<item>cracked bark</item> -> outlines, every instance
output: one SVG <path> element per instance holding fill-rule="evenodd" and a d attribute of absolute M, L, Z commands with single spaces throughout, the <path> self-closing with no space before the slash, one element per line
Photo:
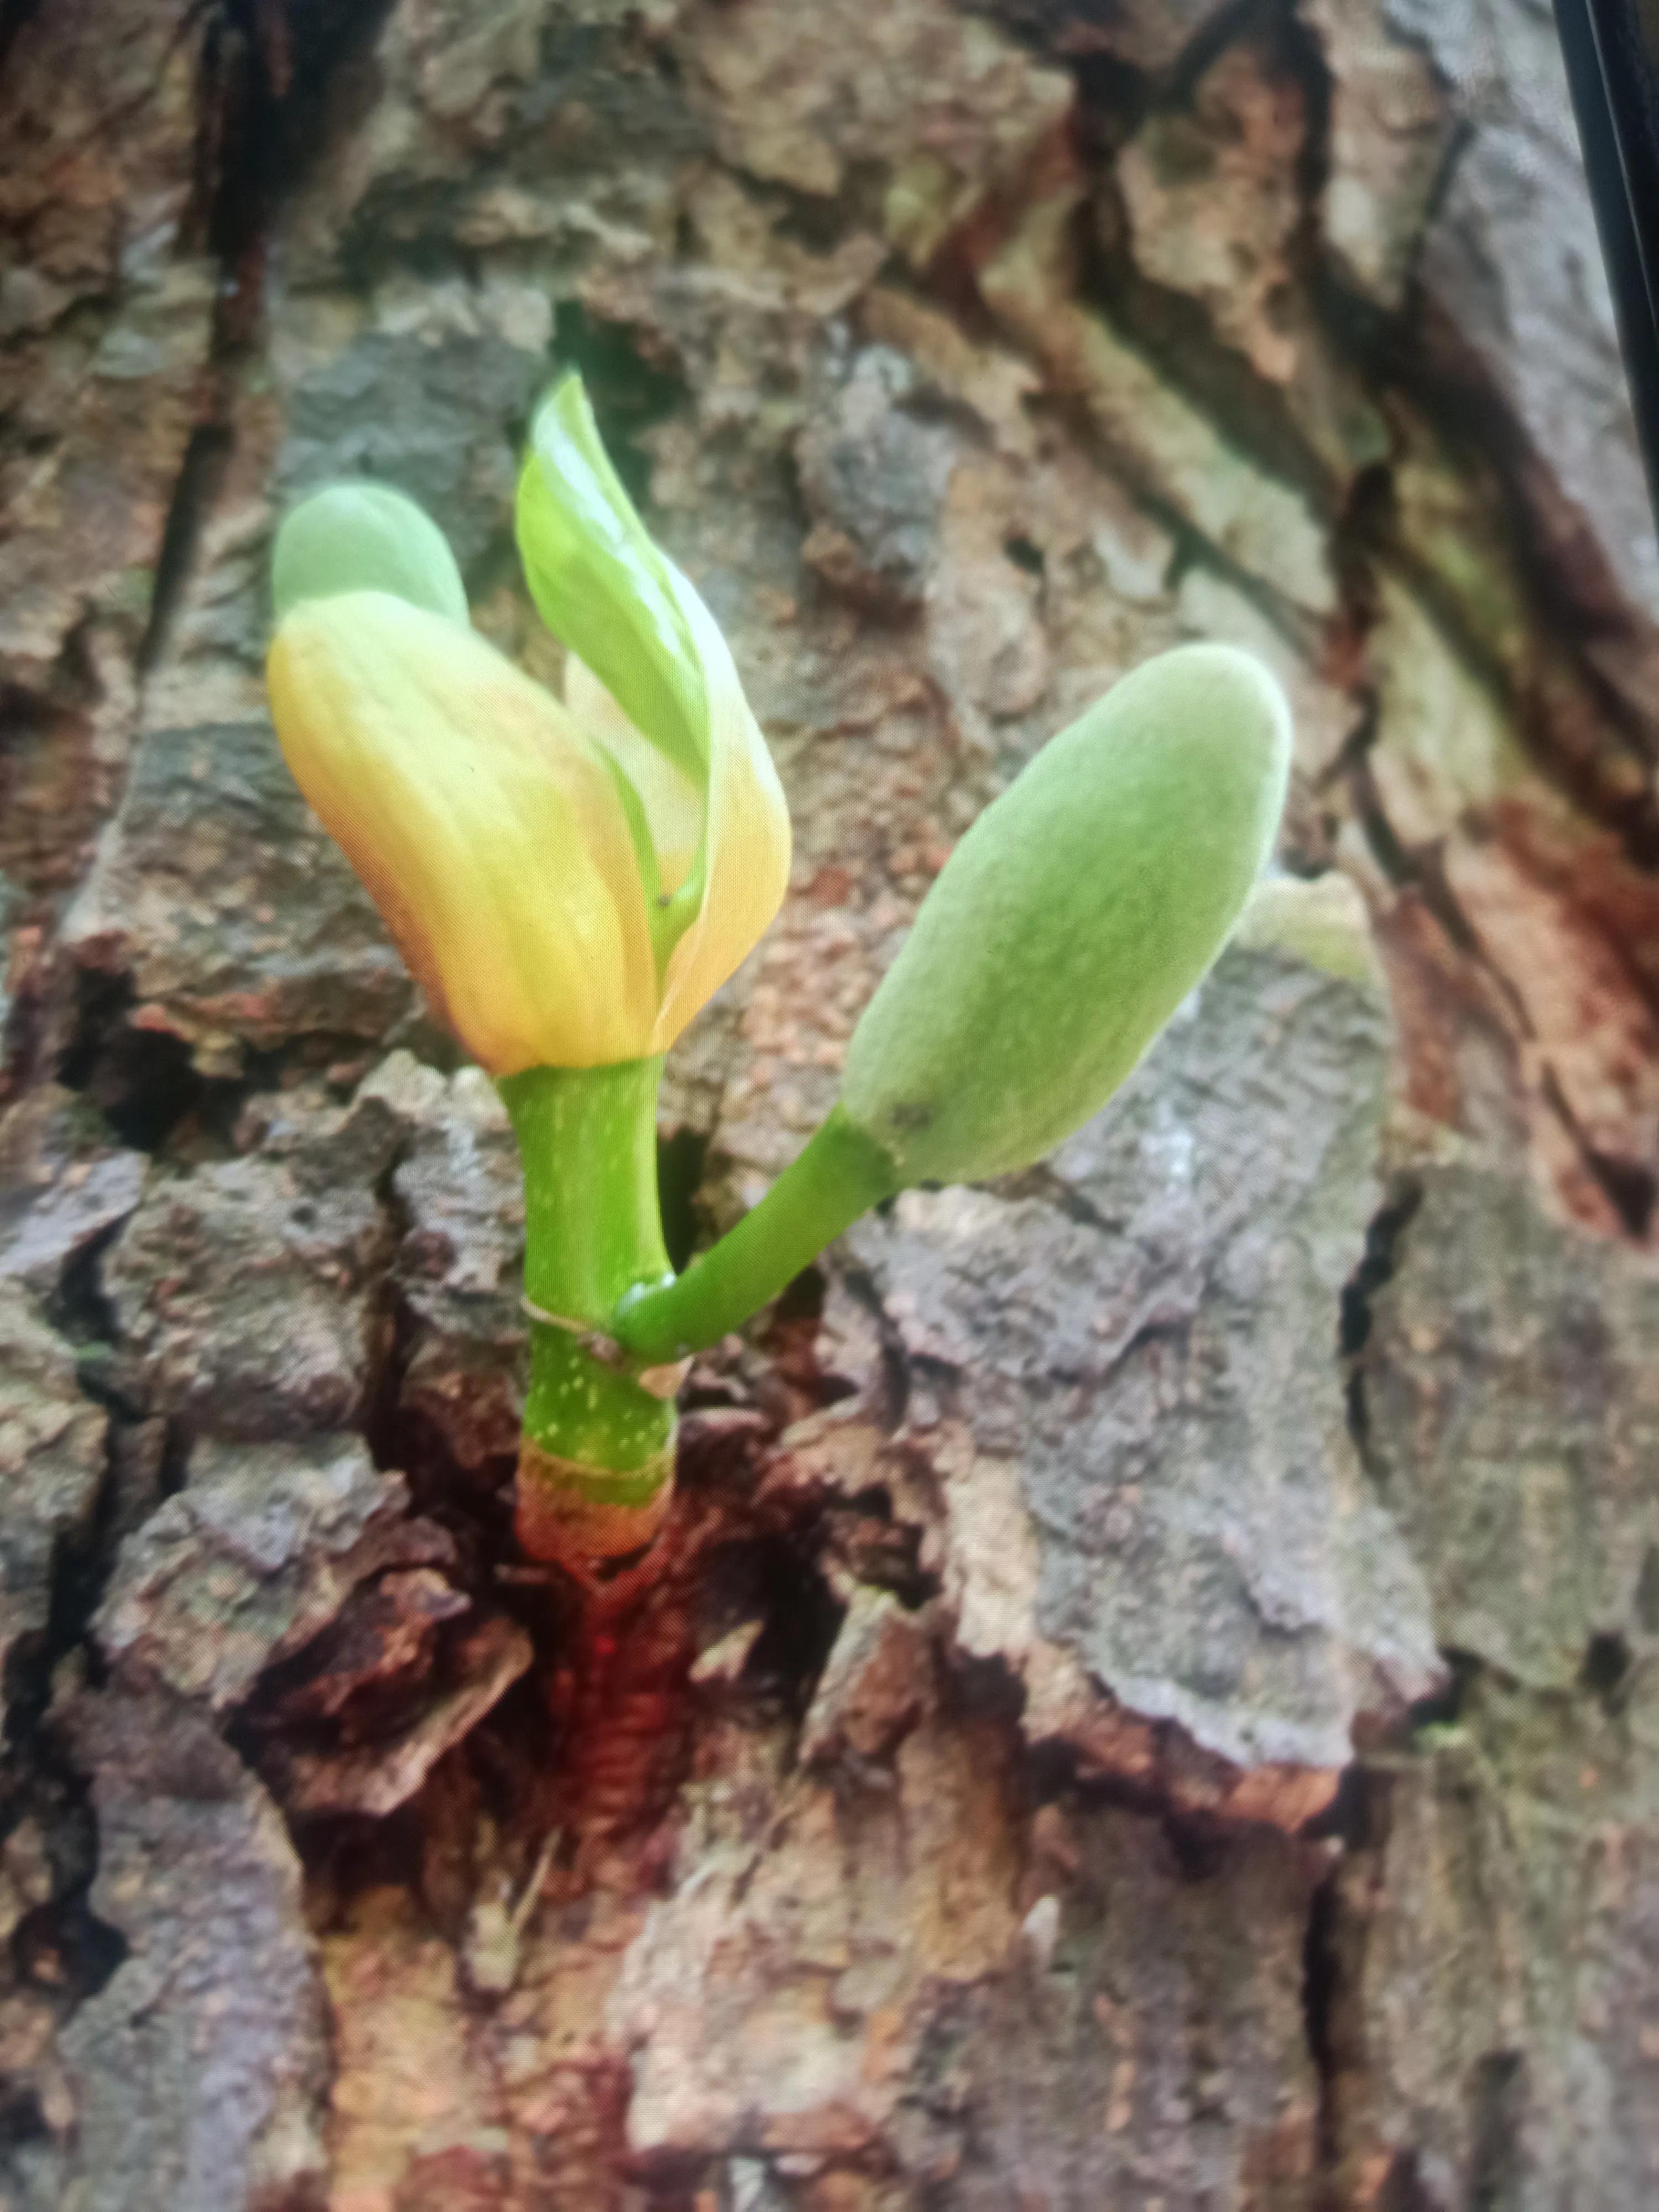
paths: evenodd
<path fill-rule="evenodd" d="M 403 0 L 362 6 L 0 3 L 0 1636 L 9 1726 L 0 1773 L 0 2203 L 199 2212 L 1212 2209 L 1259 2212 L 1648 2207 L 1658 2180 L 1659 1815 L 1651 1709 L 1659 1620 L 1652 1194 L 1659 1165 L 1659 908 L 1652 790 L 1659 574 L 1547 15 L 1524 0 L 1073 4 Z M 507 555 L 514 437 L 555 357 L 580 362 L 628 477 L 724 623 L 791 792 L 799 861 L 779 927 L 675 1056 L 662 1135 L 683 1243 L 740 1211 L 825 1109 L 849 1027 L 955 836 L 1033 748 L 1133 660 L 1192 634 L 1246 641 L 1280 668 L 1299 726 L 1282 878 L 1119 1103 L 1037 1172 L 985 1190 L 908 1194 L 692 1371 L 671 1564 L 602 1672 L 572 1670 L 567 1593 L 513 1554 L 507 1487 L 520 1386 L 520 1200 L 500 1105 L 422 1015 L 371 910 L 283 774 L 261 702 L 262 569 L 274 507 L 329 474 L 378 474 L 421 496 L 460 548 L 481 624 L 548 671 Z"/>

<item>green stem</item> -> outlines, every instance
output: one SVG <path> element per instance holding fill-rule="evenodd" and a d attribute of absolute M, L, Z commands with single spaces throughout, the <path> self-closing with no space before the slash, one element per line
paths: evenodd
<path fill-rule="evenodd" d="M 526 1299 L 549 1320 L 531 1316 L 531 1370 L 520 1464 L 518 1528 L 526 1550 L 580 1567 L 638 1548 L 653 1535 L 666 1507 L 672 1473 L 676 1420 L 672 1400 L 644 1386 L 638 1372 L 600 1356 L 619 1302 L 633 1288 L 661 1285 L 671 1274 L 661 1230 L 656 1164 L 656 1101 L 663 1062 L 657 1058 L 587 1069 L 532 1068 L 499 1083 L 519 1143 L 526 1182 Z"/>
<path fill-rule="evenodd" d="M 775 1296 L 860 1215 L 898 1189 L 897 1173 L 888 1153 L 854 1127 L 838 1106 L 753 1211 L 677 1279 L 631 1290 L 624 1295 L 611 1324 L 617 1340 L 637 1358 L 650 1361 L 677 1359 L 710 1346 L 745 1321 Z"/>

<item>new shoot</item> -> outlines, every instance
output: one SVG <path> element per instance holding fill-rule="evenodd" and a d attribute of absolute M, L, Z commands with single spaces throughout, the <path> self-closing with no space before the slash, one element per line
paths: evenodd
<path fill-rule="evenodd" d="M 789 878 L 790 821 L 775 771 L 720 632 L 693 586 L 653 542 L 605 454 L 581 384 L 567 377 L 535 413 L 517 493 L 517 540 L 532 598 L 567 653 L 562 697 L 532 681 L 471 627 L 464 583 L 443 535 L 414 503 L 380 485 L 332 485 L 292 511 L 276 538 L 269 684 L 277 733 L 296 781 L 369 890 L 434 1013 L 496 1080 L 519 1140 L 526 1189 L 525 1296 L 532 1353 L 518 1474 L 517 1528 L 524 1549 L 591 1582 L 650 1545 L 669 1507 L 683 1363 L 754 1316 L 862 1212 L 909 1185 L 977 1180 L 1032 1164 L 1103 1105 L 1221 950 L 1273 844 L 1287 784 L 1291 726 L 1282 691 L 1259 661 L 1224 646 L 1183 646 L 1139 667 L 1046 745 L 957 844 L 852 1037 L 837 1106 L 758 1207 L 676 1279 L 665 1256 L 656 1183 L 656 1104 L 665 1054 L 771 923 Z"/>

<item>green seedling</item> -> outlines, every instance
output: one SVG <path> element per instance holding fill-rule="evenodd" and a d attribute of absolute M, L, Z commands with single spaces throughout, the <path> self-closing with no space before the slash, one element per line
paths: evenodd
<path fill-rule="evenodd" d="M 1224 646 L 1184 646 L 1143 665 L 1047 744 L 957 844 L 850 1041 L 838 1104 L 757 1207 L 676 1279 L 665 1257 L 656 1184 L 655 1110 L 664 1054 L 766 930 L 785 895 L 790 858 L 789 818 L 775 770 L 720 630 L 694 587 L 651 540 L 605 454 L 580 381 L 567 378 L 534 416 L 517 497 L 518 543 L 532 598 L 568 655 L 562 698 L 532 681 L 471 628 L 461 579 L 441 532 L 411 502 L 375 486 L 336 485 L 303 501 L 277 535 L 270 687 L 278 734 L 297 781 L 374 897 L 434 1012 L 499 1083 L 524 1162 L 532 1363 L 518 1478 L 517 1530 L 526 1551 L 591 1579 L 652 1542 L 672 1494 L 677 1389 L 685 1360 L 752 1317 L 861 1212 L 908 1186 L 982 1179 L 1030 1165 L 1103 1106 L 1219 953 L 1273 846 L 1287 786 L 1291 724 L 1281 690 L 1257 660 Z"/>

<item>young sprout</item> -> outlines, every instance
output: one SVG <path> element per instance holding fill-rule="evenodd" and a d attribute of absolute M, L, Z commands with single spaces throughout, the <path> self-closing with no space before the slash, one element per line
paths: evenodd
<path fill-rule="evenodd" d="M 1289 773 L 1290 723 L 1282 692 L 1258 662 L 1226 647 L 1187 646 L 1142 666 L 1046 747 L 959 842 L 853 1036 L 839 1104 L 757 1209 L 676 1280 L 663 1248 L 656 1178 L 655 1107 L 664 1054 L 772 921 L 787 882 L 790 824 L 774 768 L 720 634 L 695 589 L 652 542 L 604 453 L 580 380 L 566 378 L 538 410 L 518 489 L 518 542 L 532 598 L 568 653 L 562 700 L 531 680 L 471 629 L 461 578 L 440 532 L 410 501 L 375 485 L 331 486 L 295 508 L 277 534 L 270 686 L 277 732 L 297 781 L 368 888 L 434 1011 L 499 1083 L 524 1161 L 532 1366 L 518 1477 L 518 1533 L 526 1549 L 586 1577 L 650 1542 L 672 1487 L 678 1364 L 750 1318 L 861 1212 L 909 1184 L 980 1178 L 1030 1164 L 1103 1105 L 1219 951 L 1273 842 Z"/>
<path fill-rule="evenodd" d="M 462 581 L 441 532 L 410 501 L 373 486 L 338 485 L 313 495 L 284 520 L 273 556 L 277 623 L 267 672 L 276 731 L 296 781 L 369 890 L 434 1011 L 498 1083 L 520 1142 L 526 1193 L 526 1287 L 532 1346 L 517 1508 L 521 1540 L 532 1553 L 588 1563 L 636 1550 L 653 1531 L 668 1501 L 675 1434 L 672 1382 L 608 1350 L 604 1335 L 625 1291 L 668 1276 L 656 1191 L 655 1109 L 663 1054 L 770 923 L 787 884 L 791 833 L 782 792 L 720 633 L 693 587 L 651 542 L 605 456 L 581 385 L 568 378 L 536 415 L 518 493 L 519 543 L 537 605 L 568 652 L 562 701 L 530 679 L 471 628 Z"/>

